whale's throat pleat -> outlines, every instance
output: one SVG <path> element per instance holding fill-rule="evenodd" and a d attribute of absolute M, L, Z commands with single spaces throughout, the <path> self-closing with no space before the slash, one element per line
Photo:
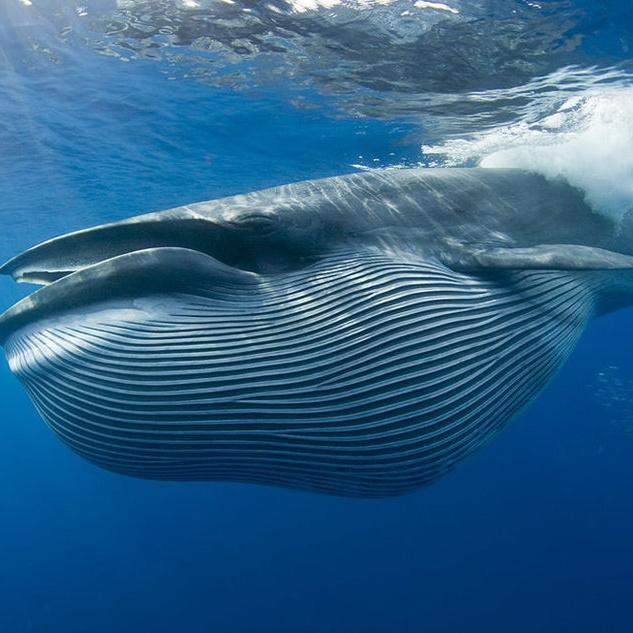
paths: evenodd
<path fill-rule="evenodd" d="M 11 368 L 23 381 L 40 413 L 55 432 L 77 452 L 104 467 L 133 476 L 172 479 L 219 479 L 283 485 L 348 495 L 377 496 L 402 493 L 437 478 L 490 437 L 533 398 L 565 360 L 593 310 L 594 289 L 586 276 L 552 271 L 509 272 L 501 277 L 485 278 L 461 274 L 433 262 L 396 261 L 379 253 L 335 256 L 304 269 L 263 280 L 257 288 L 228 280 L 221 289 L 182 287 L 125 300 L 114 298 L 34 321 L 16 330 L 5 343 Z"/>

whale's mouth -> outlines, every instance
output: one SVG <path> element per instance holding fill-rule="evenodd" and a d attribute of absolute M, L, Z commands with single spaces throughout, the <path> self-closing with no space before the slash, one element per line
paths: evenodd
<path fill-rule="evenodd" d="M 0 317 L 0 344 L 18 328 L 36 319 L 72 309 L 91 302 L 104 301 L 150 292 L 177 291 L 209 278 L 248 277 L 257 264 L 249 253 L 247 240 L 238 248 L 235 243 L 235 230 L 230 236 L 220 223 L 202 218 L 186 210 L 151 214 L 66 234 L 39 244 L 21 253 L 0 266 L 0 274 L 8 275 L 18 282 L 43 286 L 8 309 Z M 238 263 L 233 253 L 238 253 L 241 258 Z"/>
<path fill-rule="evenodd" d="M 146 249 L 168 247 L 184 248 L 209 254 L 221 252 L 221 238 L 217 225 L 188 213 L 164 212 L 160 214 L 150 214 L 115 223 L 103 225 L 66 234 L 44 242 L 26 250 L 0 266 L 0 274 L 10 275 L 18 282 L 29 283 L 46 286 L 85 268 L 97 265 L 115 257 Z"/>
<path fill-rule="evenodd" d="M 37 271 L 29 271 L 28 273 L 16 275 L 13 279 L 19 283 L 26 283 L 35 285 L 46 286 L 51 284 L 58 280 L 75 272 L 79 268 L 70 268 L 65 270 L 59 270 L 51 271 L 47 270 Z"/>
<path fill-rule="evenodd" d="M 96 303 L 131 304 L 135 298 L 150 294 L 173 293 L 204 293 L 213 288 L 258 283 L 258 275 L 229 266 L 200 251 L 179 247 L 164 246 L 137 250 L 116 256 L 71 271 L 57 270 L 58 277 L 18 302 L 0 315 L 0 344 L 4 342 L 16 330 L 38 319 L 54 317 Z M 42 278 L 38 275 L 19 277 L 20 281 L 35 278 Z"/>

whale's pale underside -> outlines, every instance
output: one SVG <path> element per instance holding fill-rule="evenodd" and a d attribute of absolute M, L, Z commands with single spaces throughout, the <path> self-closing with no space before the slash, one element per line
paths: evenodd
<path fill-rule="evenodd" d="M 281 485 L 355 496 L 400 494 L 436 479 L 497 432 L 538 393 L 566 359 L 589 318 L 632 302 L 633 237 L 624 222 L 592 211 L 581 192 L 564 183 L 517 170 L 414 170 L 370 172 L 307 182 L 172 209 L 65 235 L 23 252 L 0 269 L 16 279 L 45 285 L 0 316 L 0 336 L 12 371 L 21 379 L 42 417 L 71 449 L 104 468 L 139 477 L 174 479 L 219 479 Z"/>

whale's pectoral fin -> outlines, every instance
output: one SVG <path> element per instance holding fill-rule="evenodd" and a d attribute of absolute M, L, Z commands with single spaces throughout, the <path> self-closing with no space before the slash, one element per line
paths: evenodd
<path fill-rule="evenodd" d="M 217 298 L 229 295 L 237 289 L 255 289 L 259 282 L 259 275 L 229 266 L 208 255 L 193 250 L 182 248 L 165 247 L 146 249 L 120 255 L 81 269 L 44 287 L 17 303 L 0 317 L 0 342 L 5 340 L 15 329 L 37 320 L 96 303 L 113 302 L 120 304 L 148 295 L 175 294 L 203 295 Z"/>
<path fill-rule="evenodd" d="M 633 257 L 616 252 L 589 246 L 569 244 L 545 244 L 528 247 L 487 247 L 450 243 L 445 250 L 441 251 L 440 258 L 445 264 L 454 270 L 462 272 L 480 272 L 500 270 L 566 270 L 570 271 L 593 270 L 616 270 L 633 269 Z"/>

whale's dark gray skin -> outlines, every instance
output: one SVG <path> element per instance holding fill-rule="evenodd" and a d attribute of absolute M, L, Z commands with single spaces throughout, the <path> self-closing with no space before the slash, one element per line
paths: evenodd
<path fill-rule="evenodd" d="M 561 180 L 552 181 L 520 170 L 466 169 L 419 169 L 369 172 L 300 183 L 182 207 L 72 233 L 32 247 L 0 268 L 17 280 L 48 284 L 0 316 L 0 335 L 11 369 L 20 377 L 45 421 L 75 451 L 105 468 L 133 476 L 172 479 L 221 479 L 281 485 L 346 495 L 373 496 L 400 494 L 436 479 L 498 431 L 538 393 L 566 359 L 590 318 L 633 302 L 633 234 L 625 224 L 589 208 L 581 192 Z"/>

